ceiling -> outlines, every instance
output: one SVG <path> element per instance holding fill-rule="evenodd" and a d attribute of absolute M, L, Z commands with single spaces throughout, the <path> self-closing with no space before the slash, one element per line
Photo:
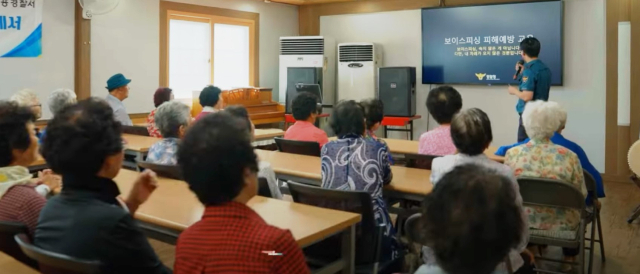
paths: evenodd
<path fill-rule="evenodd" d="M 344 2 L 363 1 L 361 0 L 271 0 L 269 1 L 273 2 L 296 5 L 309 5 L 327 3 Z"/>

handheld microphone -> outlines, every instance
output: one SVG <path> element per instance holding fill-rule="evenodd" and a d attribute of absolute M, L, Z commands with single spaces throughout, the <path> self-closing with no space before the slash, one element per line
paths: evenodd
<path fill-rule="evenodd" d="M 516 74 L 514 74 L 513 79 L 516 80 L 520 74 L 522 69 L 522 67 L 524 64 L 524 60 L 521 60 L 516 63 L 519 65 Z"/>

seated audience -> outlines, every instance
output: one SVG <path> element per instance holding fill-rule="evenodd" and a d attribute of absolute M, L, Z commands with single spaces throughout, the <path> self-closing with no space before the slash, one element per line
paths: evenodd
<path fill-rule="evenodd" d="M 38 158 L 38 142 L 34 128 L 35 115 L 31 108 L 18 106 L 15 102 L 0 101 L 0 150 L 0 221 L 18 222 L 26 225 L 31 235 L 35 230 L 40 212 L 46 203 L 45 197 L 51 190 L 60 187 L 60 177 L 52 174 L 50 170 L 41 173 L 39 179 L 34 180 L 27 167 Z"/>
<path fill-rule="evenodd" d="M 222 92 L 220 88 L 210 85 L 203 89 L 199 96 L 200 104 L 203 108 L 200 114 L 198 114 L 195 118 L 196 121 L 208 114 L 217 112 L 223 108 L 224 102 L 222 96 Z"/>
<path fill-rule="evenodd" d="M 386 204 L 382 195 L 383 186 L 389 184 L 392 178 L 391 166 L 389 162 L 389 153 L 387 147 L 376 141 L 364 138 L 365 126 L 365 119 L 361 107 L 353 100 L 339 103 L 335 108 L 330 121 L 330 125 L 339 138 L 328 143 L 322 148 L 321 158 L 322 164 L 322 188 L 342 190 L 365 191 L 370 193 L 372 197 L 374 214 L 378 223 L 386 226 L 382 244 L 381 261 L 387 261 L 395 259 L 399 256 L 399 247 L 395 231 L 388 213 Z"/>
<path fill-rule="evenodd" d="M 107 89 L 109 93 L 106 98 L 107 103 L 109 104 L 113 111 L 117 121 L 126 126 L 132 126 L 133 124 L 126 109 L 124 104 L 122 102 L 128 98 L 130 89 L 129 84 L 131 81 L 131 79 L 127 79 L 124 75 L 119 73 L 114 75 L 108 79 L 107 84 Z"/>
<path fill-rule="evenodd" d="M 55 89 L 49 96 L 47 103 L 49 108 L 51 112 L 54 116 L 62 109 L 67 106 L 77 103 L 77 97 L 74 91 L 69 89 Z M 45 138 L 46 134 L 46 128 L 41 131 L 40 140 L 41 144 L 43 138 Z"/>
<path fill-rule="evenodd" d="M 282 199 L 282 195 L 279 187 L 277 178 L 274 171 L 271 166 L 269 162 L 259 160 L 258 163 L 259 170 L 258 173 L 258 178 L 264 178 L 267 180 L 268 184 L 272 197 L 278 199 Z M 252 140 L 254 139 L 255 133 L 255 127 L 250 118 L 249 114 L 247 110 L 244 106 L 238 105 L 230 106 L 224 109 L 233 115 L 246 121 L 246 123 L 251 132 Z"/>
<path fill-rule="evenodd" d="M 583 170 L 589 173 L 595 180 L 597 197 L 604 198 L 605 196 L 604 188 L 601 174 L 590 162 L 584 150 L 577 144 L 567 139 L 562 135 L 562 131 L 565 129 L 567 118 L 567 113 L 564 108 L 560 108 L 558 118 L 560 121 L 560 127 L 553 135 L 550 139 L 552 143 L 566 148 L 574 152 L 578 157 Z M 505 156 L 508 150 L 514 147 L 526 144 L 531 140 L 528 137 L 525 141 L 511 145 L 503 146 L 498 149 L 495 155 L 501 156 Z M 588 197 L 586 202 L 590 205 L 591 201 L 590 197 Z M 590 192 L 587 196 L 591 196 Z"/>
<path fill-rule="evenodd" d="M 450 86 L 441 86 L 434 89 L 429 92 L 426 104 L 429 112 L 434 119 L 440 124 L 440 126 L 421 135 L 419 142 L 419 153 L 426 155 L 441 156 L 454 154 L 457 151 L 451 139 L 450 130 L 450 124 L 454 115 L 459 112 L 462 107 L 462 99 L 457 90 Z"/>
<path fill-rule="evenodd" d="M 86 260 L 99 260 L 105 265 L 101 273 L 172 273 L 159 260 L 149 243 L 145 235 L 133 217 L 139 206 L 145 202 L 157 186 L 156 174 L 148 170 L 140 174 L 133 184 L 127 200 L 119 199 L 120 191 L 113 179 L 120 171 L 123 160 L 123 145 L 121 135 L 121 123 L 117 121 L 108 103 L 101 99 L 91 98 L 74 105 L 65 107 L 49 122 L 46 138 L 43 143 L 42 153 L 48 164 L 55 173 L 62 175 L 64 186 L 60 194 L 51 198 L 41 212 L 35 235 L 35 245 L 46 250 Z"/>
<path fill-rule="evenodd" d="M 445 274 L 468 273 L 478 274 L 507 273 L 495 271 L 497 265 L 503 262 L 511 250 L 518 248 L 523 240 L 522 236 L 526 226 L 522 221 L 521 209 L 516 202 L 515 192 L 511 179 L 494 171 L 471 163 L 456 167 L 442 177 L 441 181 L 427 197 L 424 202 L 421 223 L 422 233 L 422 241 L 432 248 L 438 264 L 421 266 L 415 274 Z"/>
<path fill-rule="evenodd" d="M 177 154 L 179 141 L 184 135 L 188 126 L 191 122 L 190 109 L 187 105 L 177 101 L 171 101 L 161 104 L 160 106 L 155 114 L 155 123 L 163 139 L 157 142 L 150 147 L 146 161 L 152 163 L 166 165 L 177 165 Z"/>
<path fill-rule="evenodd" d="M 258 168 L 257 157 L 251 144 L 251 133 L 244 120 L 236 117 L 225 110 L 204 117 L 198 121 L 188 130 L 178 153 L 178 161 L 187 183 L 205 207 L 202 219 L 181 233 L 177 242 L 174 274 L 226 273 L 309 273 L 304 256 L 291 233 L 268 224 L 254 211 L 247 204 L 257 193 L 258 188 L 257 175 Z M 272 251 L 284 254 L 283 256 L 269 256 L 263 251 Z"/>
<path fill-rule="evenodd" d="M 582 191 L 586 198 L 587 192 L 583 175 L 583 171 L 577 155 L 566 148 L 552 143 L 549 138 L 560 128 L 560 121 L 557 117 L 562 114 L 560 106 L 555 102 L 534 101 L 526 104 L 523 114 L 523 124 L 530 139 L 528 143 L 509 149 L 505 157 L 505 164 L 511 167 L 516 177 L 527 177 L 553 179 L 572 185 Z M 552 233 L 577 230 L 580 223 L 580 212 L 574 209 L 552 208 L 537 206 L 526 206 L 525 210 L 528 215 L 530 233 L 538 233 L 542 230 Z M 564 248 L 565 261 L 573 261 L 580 250 Z M 562 268 L 567 271 L 571 270 L 571 265 L 567 264 Z"/>
<path fill-rule="evenodd" d="M 300 141 L 318 142 L 321 147 L 328 142 L 327 133 L 315 126 L 316 119 L 318 114 L 317 109 L 317 97 L 311 93 L 307 92 L 302 92 L 297 95 L 292 102 L 292 112 L 293 116 L 296 121 L 293 125 L 288 128 L 284 136 L 285 139 Z"/>
<path fill-rule="evenodd" d="M 371 99 L 363 101 L 359 104 L 361 106 L 364 114 L 365 119 L 365 123 L 366 129 L 364 137 L 378 142 L 386 147 L 386 151 L 390 151 L 387 144 L 384 140 L 380 139 L 375 135 L 375 131 L 378 130 L 384 117 L 383 110 L 384 112 L 384 106 L 382 101 L 377 99 Z M 392 166 L 394 163 L 391 153 L 389 153 L 389 161 Z"/>
<path fill-rule="evenodd" d="M 369 99 L 361 102 L 360 104 L 364 112 L 366 124 L 365 138 L 370 138 L 375 140 L 379 140 L 375 134 L 375 131 L 378 130 L 384 117 L 384 106 L 382 101 L 378 99 Z"/>
<path fill-rule="evenodd" d="M 522 221 L 526 224 L 527 217 L 522 208 L 522 199 L 517 181 L 509 167 L 490 159 L 483 153 L 489 146 L 492 140 L 492 134 L 491 123 L 488 116 L 480 109 L 474 108 L 461 111 L 459 114 L 455 115 L 451 123 L 451 135 L 453 142 L 457 148 L 458 154 L 435 158 L 432 163 L 431 176 L 431 181 L 434 185 L 438 185 L 443 177 L 458 166 L 473 164 L 482 167 L 507 179 L 514 191 L 514 202 L 518 207 L 521 213 Z M 521 238 L 524 240 L 509 253 L 512 268 L 516 270 L 522 267 L 524 262 L 519 254 L 526 251 L 528 236 L 528 229 L 523 229 Z M 428 264 L 435 264 L 435 258 L 432 256 L 426 256 L 432 254 L 428 248 L 423 248 L 424 261 Z M 505 264 L 500 264 L 499 270 L 506 271 L 507 269 Z M 523 270 L 530 268 L 527 265 Z"/>
<path fill-rule="evenodd" d="M 149 133 L 149 136 L 159 138 L 163 138 L 155 123 L 155 115 L 157 108 L 165 102 L 173 100 L 174 96 L 172 92 L 172 89 L 164 87 L 160 87 L 162 88 L 158 88 L 154 94 L 154 105 L 156 109 L 152 110 L 149 114 L 147 118 L 147 129 Z"/>
<path fill-rule="evenodd" d="M 42 113 L 42 106 L 40 102 L 38 97 L 34 91 L 30 89 L 23 89 L 11 96 L 10 101 L 16 102 L 19 106 L 23 107 L 27 107 L 31 109 L 35 116 L 35 120 L 41 119 Z"/>

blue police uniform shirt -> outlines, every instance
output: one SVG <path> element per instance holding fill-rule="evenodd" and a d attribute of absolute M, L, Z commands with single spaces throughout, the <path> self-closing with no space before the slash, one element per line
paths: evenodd
<path fill-rule="evenodd" d="M 547 101 L 548 100 L 551 83 L 551 71 L 543 62 L 538 59 L 535 59 L 525 64 L 520 81 L 519 91 L 533 91 L 533 96 L 532 101 L 539 100 Z M 526 102 L 519 98 L 516 109 L 519 114 L 523 113 Z"/>

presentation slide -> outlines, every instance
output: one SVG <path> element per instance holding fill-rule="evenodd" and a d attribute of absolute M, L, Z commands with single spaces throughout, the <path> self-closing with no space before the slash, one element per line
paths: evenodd
<path fill-rule="evenodd" d="M 423 84 L 476 84 L 489 85 L 518 83 L 513 78 L 516 63 L 522 59 L 518 44 L 526 37 L 535 37 L 541 42 L 541 51 L 539 57 L 552 71 L 552 85 L 562 85 L 562 50 L 563 7 L 560 1 L 539 2 L 473 6 L 458 7 L 426 8 L 422 10 Z"/>

